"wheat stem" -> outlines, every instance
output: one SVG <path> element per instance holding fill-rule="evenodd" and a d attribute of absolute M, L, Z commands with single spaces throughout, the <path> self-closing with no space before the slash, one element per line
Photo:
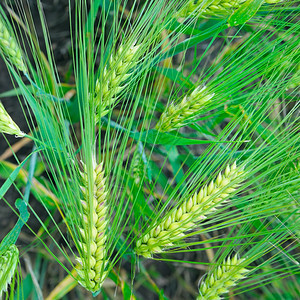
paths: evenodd
<path fill-rule="evenodd" d="M 245 278 L 245 274 L 250 270 L 248 270 L 242 266 L 245 259 L 238 259 L 237 254 L 232 258 L 225 258 L 221 265 L 218 266 L 205 280 L 200 286 L 199 291 L 199 295 L 196 300 L 215 300 L 222 299 L 220 296 L 223 294 L 228 292 L 230 287 L 235 286 L 237 281 L 241 280 L 241 279 Z"/>
<path fill-rule="evenodd" d="M 189 96 L 185 96 L 181 102 L 177 104 L 171 103 L 162 114 L 155 128 L 161 132 L 165 132 L 177 129 L 184 126 L 186 121 L 188 120 L 196 114 L 199 114 L 202 109 L 209 103 L 214 95 L 214 93 L 208 93 L 206 86 L 198 86 Z"/>
<path fill-rule="evenodd" d="M 10 32 L 7 27 L 3 18 L 0 15 L 0 49 L 2 53 L 3 54 L 21 71 L 25 72 L 26 74 L 26 67 L 23 58 L 22 51 L 17 42 L 15 38 Z"/>
<path fill-rule="evenodd" d="M 2 293 L 3 292 L 7 291 L 7 288 L 11 281 L 16 269 L 19 258 L 19 252 L 17 247 L 13 244 L 8 249 L 1 253 L 0 254 L 0 298 Z"/>
<path fill-rule="evenodd" d="M 6 133 L 8 134 L 15 135 L 19 137 L 22 137 L 26 134 L 24 133 L 23 133 L 17 125 L 12 119 L 5 109 L 2 103 L 0 101 L 0 132 Z"/>
<path fill-rule="evenodd" d="M 219 173 L 216 180 L 201 188 L 199 192 L 194 194 L 190 199 L 175 207 L 166 215 L 161 220 L 157 220 L 149 232 L 141 236 L 137 242 L 135 251 L 138 255 L 142 255 L 146 257 L 151 257 L 153 253 L 157 253 L 161 252 L 166 248 L 172 247 L 174 242 L 178 241 L 185 237 L 185 232 L 189 231 L 195 228 L 199 222 L 200 222 L 213 212 L 216 211 L 216 207 L 222 205 L 236 190 L 243 179 L 244 172 L 242 168 L 237 168 L 236 163 L 234 163 L 231 167 L 228 165 L 225 170 L 224 174 Z"/>
<path fill-rule="evenodd" d="M 106 233 L 107 229 L 107 210 L 108 210 L 106 201 L 107 195 L 104 173 L 101 163 L 94 168 L 93 177 L 93 195 L 90 197 L 88 189 L 88 177 L 85 171 L 81 173 L 82 184 L 81 188 L 83 196 L 83 200 L 81 200 L 82 212 L 79 217 L 82 219 L 82 225 L 79 229 L 82 238 L 80 243 L 78 241 L 79 247 L 80 258 L 77 259 L 81 267 L 76 270 L 81 280 L 79 280 L 80 284 L 90 291 L 95 292 L 99 290 L 107 275 L 106 268 L 108 264 L 107 256 L 106 241 L 107 237 Z"/>

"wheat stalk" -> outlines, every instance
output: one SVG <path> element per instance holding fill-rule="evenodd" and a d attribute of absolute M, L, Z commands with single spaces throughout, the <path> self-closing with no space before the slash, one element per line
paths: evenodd
<path fill-rule="evenodd" d="M 245 278 L 245 274 L 250 270 L 248 270 L 242 266 L 245 259 L 238 259 L 237 254 L 232 258 L 225 258 L 221 265 L 218 266 L 205 280 L 200 286 L 199 291 L 199 295 L 196 300 L 214 300 L 223 299 L 219 296 L 228 292 L 229 288 L 236 285 L 236 282 L 244 278 Z"/>
<path fill-rule="evenodd" d="M 24 133 L 23 133 L 17 125 L 12 119 L 5 109 L 2 103 L 0 101 L 0 132 L 6 133 L 8 134 L 15 135 L 19 137 L 22 137 L 26 134 Z"/>
<path fill-rule="evenodd" d="M 1 16 L 0 17 L 0 49 L 2 53 L 3 54 L 21 71 L 26 72 L 26 67 L 23 58 L 21 49 L 18 44 L 15 38 L 10 32 L 7 27 L 6 28 L 5 22 Z"/>
<path fill-rule="evenodd" d="M 165 132 L 180 128 L 180 127 L 184 126 L 185 122 L 196 114 L 199 114 L 202 109 L 209 103 L 214 94 L 208 92 L 206 86 L 198 86 L 189 96 L 185 96 L 182 101 L 178 104 L 171 103 L 162 114 L 158 122 L 155 127 L 158 131 Z"/>
<path fill-rule="evenodd" d="M 194 194 L 189 200 L 185 201 L 180 205 L 175 207 L 165 216 L 161 220 L 157 220 L 150 231 L 140 237 L 136 244 L 136 253 L 145 257 L 151 257 L 153 253 L 157 253 L 162 252 L 164 248 L 172 247 L 174 242 L 175 242 L 185 237 L 184 233 L 195 228 L 199 222 L 206 218 L 210 214 L 216 210 L 216 207 L 222 205 L 236 190 L 244 177 L 244 172 L 242 168 L 237 168 L 236 163 L 234 163 L 231 167 L 228 165 L 225 170 L 224 174 L 219 173 L 216 180 L 201 188 L 199 192 Z"/>
<path fill-rule="evenodd" d="M 93 177 L 93 195 L 90 196 L 88 190 L 88 179 L 87 174 L 85 171 L 80 174 L 83 183 L 81 187 L 83 195 L 83 200 L 81 200 L 82 211 L 79 218 L 83 220 L 82 225 L 79 229 L 82 238 L 81 242 L 78 242 L 80 255 L 77 259 L 80 265 L 80 267 L 76 269 L 80 278 L 79 280 L 80 284 L 90 291 L 94 292 L 99 290 L 107 275 L 106 268 L 108 264 L 107 256 L 106 241 L 107 237 L 106 233 L 107 229 L 107 206 L 106 201 L 107 193 L 105 183 L 104 171 L 101 163 L 94 168 Z"/>
<path fill-rule="evenodd" d="M 0 254 L 0 298 L 2 293 L 3 292 L 7 291 L 7 288 L 11 281 L 16 269 L 19 258 L 19 252 L 17 247 L 13 244 L 6 250 Z"/>
<path fill-rule="evenodd" d="M 105 67 L 102 78 L 101 79 L 97 79 L 95 87 L 94 100 L 96 112 L 101 108 L 101 117 L 108 113 L 107 108 L 111 106 L 115 103 L 117 95 L 127 86 L 124 82 L 133 74 L 129 71 L 136 66 L 139 55 L 139 51 L 140 45 L 135 45 L 135 43 L 129 47 L 125 45 L 121 45 L 117 51 L 115 55 L 111 55 L 109 62 L 109 66 Z"/>

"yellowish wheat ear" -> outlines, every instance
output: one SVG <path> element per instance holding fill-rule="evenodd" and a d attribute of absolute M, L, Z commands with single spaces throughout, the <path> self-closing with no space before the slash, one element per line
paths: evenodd
<path fill-rule="evenodd" d="M 17 265 L 19 258 L 19 252 L 17 247 L 13 244 L 5 251 L 1 253 L 0 254 L 0 298 L 2 293 L 7 291 L 8 284 L 9 285 L 16 270 Z"/>
<path fill-rule="evenodd" d="M 209 275 L 207 277 L 204 282 L 201 283 L 199 290 L 199 295 L 196 300 L 213 300 L 222 299 L 221 295 L 228 292 L 230 287 L 236 286 L 236 282 L 244 278 L 246 273 L 250 271 L 243 267 L 243 263 L 246 259 L 238 259 L 237 254 L 235 256 L 231 258 L 229 257 L 224 260 L 221 265 L 220 265 Z"/>
<path fill-rule="evenodd" d="M 23 133 L 17 125 L 12 119 L 5 109 L 2 103 L 0 101 L 0 132 L 1 132 L 13 135 L 20 137 L 22 137 L 26 134 L 24 133 Z"/>
<path fill-rule="evenodd" d="M 171 103 L 162 114 L 158 122 L 154 128 L 162 132 L 166 132 L 177 129 L 184 126 L 185 122 L 195 115 L 200 113 L 205 107 L 210 102 L 214 95 L 214 93 L 209 93 L 206 86 L 198 86 L 189 96 L 185 96 L 181 102 L 177 104 Z"/>
<path fill-rule="evenodd" d="M 2 16 L 0 14 L 0 49 L 1 51 L 10 61 L 12 63 L 21 71 L 25 72 L 26 74 L 26 67 L 23 58 L 22 51 L 17 42 L 15 37 L 11 34 L 6 26 L 5 21 L 4 21 Z"/>
<path fill-rule="evenodd" d="M 92 195 L 89 194 L 88 187 L 88 178 L 85 172 L 81 173 L 81 178 L 82 184 L 81 188 L 83 196 L 81 203 L 82 207 L 81 212 L 82 225 L 79 229 L 82 241 L 78 242 L 80 257 L 77 258 L 80 266 L 77 270 L 77 272 L 80 278 L 79 283 L 88 290 L 95 292 L 99 290 L 108 273 L 106 269 L 108 264 L 106 243 L 107 235 L 107 226 L 108 222 L 107 217 L 107 205 L 106 201 L 107 193 L 105 185 L 106 178 L 105 180 L 102 164 L 98 164 L 94 169 L 93 176 L 93 188 Z"/>
<path fill-rule="evenodd" d="M 94 97 L 94 102 L 97 114 L 101 108 L 101 117 L 108 113 L 107 109 L 115 103 L 117 95 L 127 86 L 123 83 L 133 74 L 129 71 L 135 67 L 140 56 L 139 50 L 140 46 L 133 44 L 129 47 L 125 45 L 121 45 L 115 55 L 110 56 L 109 66 L 105 67 L 104 72 L 102 78 L 96 81 Z"/>
<path fill-rule="evenodd" d="M 198 223 L 205 219 L 210 214 L 215 211 L 216 211 L 217 207 L 225 203 L 236 191 L 240 184 L 244 179 L 244 172 L 242 168 L 237 168 L 236 163 L 231 166 L 227 166 L 223 174 L 219 173 L 215 181 L 212 181 L 207 185 L 201 188 L 199 192 L 194 194 L 189 200 L 185 201 L 180 205 L 176 206 L 166 215 L 161 220 L 157 220 L 148 233 L 142 235 L 136 244 L 136 253 L 145 257 L 151 257 L 153 253 L 157 253 L 161 252 L 165 249 L 172 247 L 174 242 L 177 242 L 185 237 L 185 232 L 192 230 L 197 227 Z"/>

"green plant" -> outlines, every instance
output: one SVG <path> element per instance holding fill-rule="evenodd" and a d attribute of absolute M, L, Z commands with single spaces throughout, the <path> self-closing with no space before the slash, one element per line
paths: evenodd
<path fill-rule="evenodd" d="M 151 230 L 137 241 L 136 253 L 150 258 L 152 253 L 160 253 L 164 247 L 173 247 L 175 242 L 185 237 L 184 232 L 189 231 L 194 229 L 200 221 L 206 219 L 208 214 L 217 211 L 216 207 L 224 204 L 228 197 L 233 194 L 239 186 L 236 182 L 241 182 L 244 178 L 242 170 L 237 168 L 235 162 L 231 167 L 228 165 L 225 170 L 224 174 L 219 173 L 216 180 L 211 182 L 196 193 L 188 200 L 170 210 L 167 215 L 164 216 L 152 226 L 150 226 Z"/>
<path fill-rule="evenodd" d="M 228 257 L 216 268 L 212 274 L 210 274 L 200 286 L 199 293 L 200 294 L 197 298 L 197 300 L 207 299 L 211 300 L 212 299 L 221 299 L 220 295 L 228 292 L 228 288 L 234 286 L 236 282 L 244 278 L 246 274 L 249 270 L 240 266 L 243 263 L 244 259 L 238 259 L 236 255 L 232 258 Z"/>
<path fill-rule="evenodd" d="M 0 114 L 1 118 L 0 125 L 0 130 L 1 132 L 9 134 L 19 136 L 17 137 L 21 137 L 25 135 L 20 129 L 17 125 L 12 119 L 5 109 L 2 103 L 0 101 Z"/>
<path fill-rule="evenodd" d="M 35 272 L 30 272 L 7 295 L 19 299 L 34 298 L 47 290 L 47 299 L 72 298 L 66 294 L 74 288 L 76 297 L 83 299 L 91 294 L 100 299 L 113 298 L 111 292 L 116 284 L 121 299 L 167 299 L 177 297 L 211 299 L 229 291 L 243 299 L 263 294 L 266 299 L 269 293 L 297 295 L 286 283 L 292 279 L 299 288 L 299 222 L 300 176 L 296 166 L 299 162 L 299 106 L 297 84 L 299 60 L 299 10 L 294 1 L 237 1 L 233 3 L 221 1 L 88 1 L 78 0 L 73 11 L 71 0 L 69 4 L 71 42 L 68 72 L 58 72 L 40 0 L 37 7 L 45 44 L 45 52 L 41 50 L 34 28 L 35 22 L 22 4 L 7 6 L 1 12 L 1 53 L 17 88 L 0 96 L 18 96 L 24 112 L 30 115 L 26 120 L 31 134 L 24 134 L 1 104 L 0 131 L 29 139 L 34 143 L 32 152 L 23 160 L 13 164 L 1 161 L 0 176 L 5 180 L 0 190 L 0 197 L 15 210 L 5 193 L 14 185 L 20 196 L 15 205 L 19 212 L 17 224 L 2 241 L 0 249 L 15 249 L 22 240 L 21 230 L 27 225 L 33 240 L 28 249 L 34 249 Z M 212 266 L 198 293 L 195 280 L 186 281 L 174 273 L 182 294 L 176 295 L 166 286 L 160 286 L 160 275 L 155 263 L 158 259 L 170 267 L 197 266 L 201 272 L 193 270 L 192 276 L 202 276 Z M 65 280 L 46 283 L 42 279 L 54 263 L 60 266 Z M 42 214 L 33 204 L 36 200 L 43 207 Z M 6 50 L 4 41 L 9 42 L 14 52 Z M 108 277 L 115 282 L 114 287 L 106 285 Z M 32 221 L 40 226 L 37 233 L 32 227 Z M 20 262 L 26 249 L 20 246 Z M 31 191 L 34 197 L 29 201 Z"/>
<path fill-rule="evenodd" d="M 6 24 L 6 20 L 2 17 L 0 21 L 0 44 L 1 54 L 2 54 L 6 57 L 7 57 L 8 61 L 15 65 L 20 71 L 26 72 L 26 68 L 25 63 L 23 59 L 22 51 L 12 33 L 10 33 L 8 28 Z"/>
<path fill-rule="evenodd" d="M 207 93 L 207 88 L 199 86 L 189 96 L 185 96 L 181 102 L 177 105 L 175 105 L 172 102 L 162 114 L 158 122 L 155 127 L 157 130 L 165 132 L 177 129 L 183 127 L 185 122 L 195 115 L 200 113 L 202 108 L 206 106 L 210 101 L 213 98 L 214 94 Z"/>
<path fill-rule="evenodd" d="M 94 167 L 93 181 L 94 189 L 93 187 L 92 202 L 87 190 L 88 182 L 88 177 L 85 171 L 81 174 L 83 199 L 81 202 L 83 211 L 80 216 L 83 226 L 79 228 L 79 230 L 82 236 L 82 242 L 79 243 L 79 247 L 81 255 L 78 259 L 81 265 L 77 272 L 81 278 L 80 283 L 86 288 L 94 292 L 99 290 L 104 279 L 105 279 L 107 271 L 103 272 L 108 262 L 105 258 L 107 252 L 105 243 L 107 232 L 106 234 L 108 221 L 106 216 L 107 212 L 105 184 L 105 179 L 102 168 L 102 164 L 101 164 Z"/>
<path fill-rule="evenodd" d="M 19 253 L 18 249 L 15 245 L 11 245 L 10 247 L 0 252 L 0 295 L 7 290 L 7 286 L 9 285 L 16 270 L 17 265 L 19 257 Z"/>

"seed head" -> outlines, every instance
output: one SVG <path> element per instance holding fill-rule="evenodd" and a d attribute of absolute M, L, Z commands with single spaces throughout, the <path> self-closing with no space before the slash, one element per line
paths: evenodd
<path fill-rule="evenodd" d="M 176 18 L 199 17 L 212 17 L 210 16 L 225 17 L 231 15 L 234 10 L 239 8 L 247 0 L 207 0 L 209 1 L 203 0 L 191 0 L 181 8 L 176 15 Z"/>
<path fill-rule="evenodd" d="M 0 52 L 5 56 L 21 71 L 26 72 L 26 67 L 23 58 L 22 51 L 17 42 L 15 38 L 12 34 L 8 29 L 2 16 L 0 14 Z"/>
<path fill-rule="evenodd" d="M 243 4 L 247 1 L 245 0 L 190 0 L 182 6 L 176 14 L 175 18 L 201 17 L 203 18 L 216 17 L 222 18 L 226 17 L 230 15 Z M 278 3 L 284 0 L 266 0 L 263 2 L 270 4 Z"/>
<path fill-rule="evenodd" d="M 174 246 L 174 242 L 177 242 L 185 237 L 185 232 L 192 230 L 197 227 L 198 223 L 207 218 L 208 215 L 216 211 L 218 206 L 223 205 L 236 191 L 239 185 L 244 180 L 244 172 L 242 168 L 237 168 L 236 163 L 231 166 L 227 166 L 223 175 L 220 172 L 215 181 L 212 181 L 207 185 L 202 188 L 189 199 L 180 205 L 176 206 L 166 215 L 160 220 L 156 221 L 152 228 L 147 234 L 143 234 L 137 242 L 135 251 L 138 255 L 142 255 L 145 257 L 151 257 L 153 253 L 157 253 L 161 252 L 165 249 Z"/>
<path fill-rule="evenodd" d="M 185 122 L 190 119 L 197 114 L 199 114 L 211 100 L 215 93 L 208 93 L 206 86 L 198 86 L 189 96 L 185 96 L 181 102 L 177 104 L 171 103 L 162 114 L 155 128 L 162 132 L 166 132 L 177 129 L 184 126 Z"/>
<path fill-rule="evenodd" d="M 24 133 L 23 133 L 17 125 L 12 119 L 5 109 L 2 103 L 0 101 L 0 132 L 1 132 L 13 135 L 20 137 L 22 137 L 26 134 Z"/>
<path fill-rule="evenodd" d="M 17 265 L 19 258 L 19 252 L 17 247 L 13 244 L 8 249 L 1 253 L 0 254 L 0 298 L 2 293 L 7 291 L 8 284 L 9 285 L 16 270 Z"/>
<path fill-rule="evenodd" d="M 248 270 L 242 266 L 245 259 L 238 259 L 237 254 L 232 258 L 228 257 L 209 275 L 207 277 L 204 282 L 200 286 L 199 291 L 199 295 L 196 300 L 213 300 L 222 299 L 220 296 L 223 294 L 228 292 L 230 287 L 235 286 L 236 282 L 244 278 Z"/>
<path fill-rule="evenodd" d="M 101 107 L 101 117 L 108 113 L 107 109 L 115 103 L 117 95 L 122 91 L 123 91 L 126 86 L 127 85 L 123 83 L 132 75 L 131 71 L 136 65 L 140 55 L 139 51 L 140 45 L 135 45 L 135 43 L 129 47 L 125 45 L 121 45 L 115 54 L 111 56 L 109 61 L 109 65 L 105 67 L 102 78 L 96 81 L 94 97 L 93 99 L 95 104 L 96 112 L 97 114 Z"/>
<path fill-rule="evenodd" d="M 284 1 L 282 0 L 265 0 L 266 3 L 270 4 L 274 4 Z"/>
<path fill-rule="evenodd" d="M 107 193 L 105 185 L 106 178 L 105 180 L 102 164 L 98 164 L 94 169 L 93 176 L 93 186 L 92 197 L 90 197 L 88 189 L 88 179 L 87 174 L 84 170 L 80 175 L 83 186 L 81 187 L 83 198 L 80 202 L 82 206 L 80 216 L 82 221 L 82 225 L 79 229 L 81 240 L 78 244 L 79 248 L 80 257 L 76 258 L 80 266 L 77 270 L 77 272 L 80 278 L 79 283 L 88 290 L 95 292 L 99 290 L 108 273 L 106 269 L 108 265 L 106 243 L 107 236 L 106 234 L 108 221 L 107 218 L 107 211 L 108 209 L 106 203 Z"/>

